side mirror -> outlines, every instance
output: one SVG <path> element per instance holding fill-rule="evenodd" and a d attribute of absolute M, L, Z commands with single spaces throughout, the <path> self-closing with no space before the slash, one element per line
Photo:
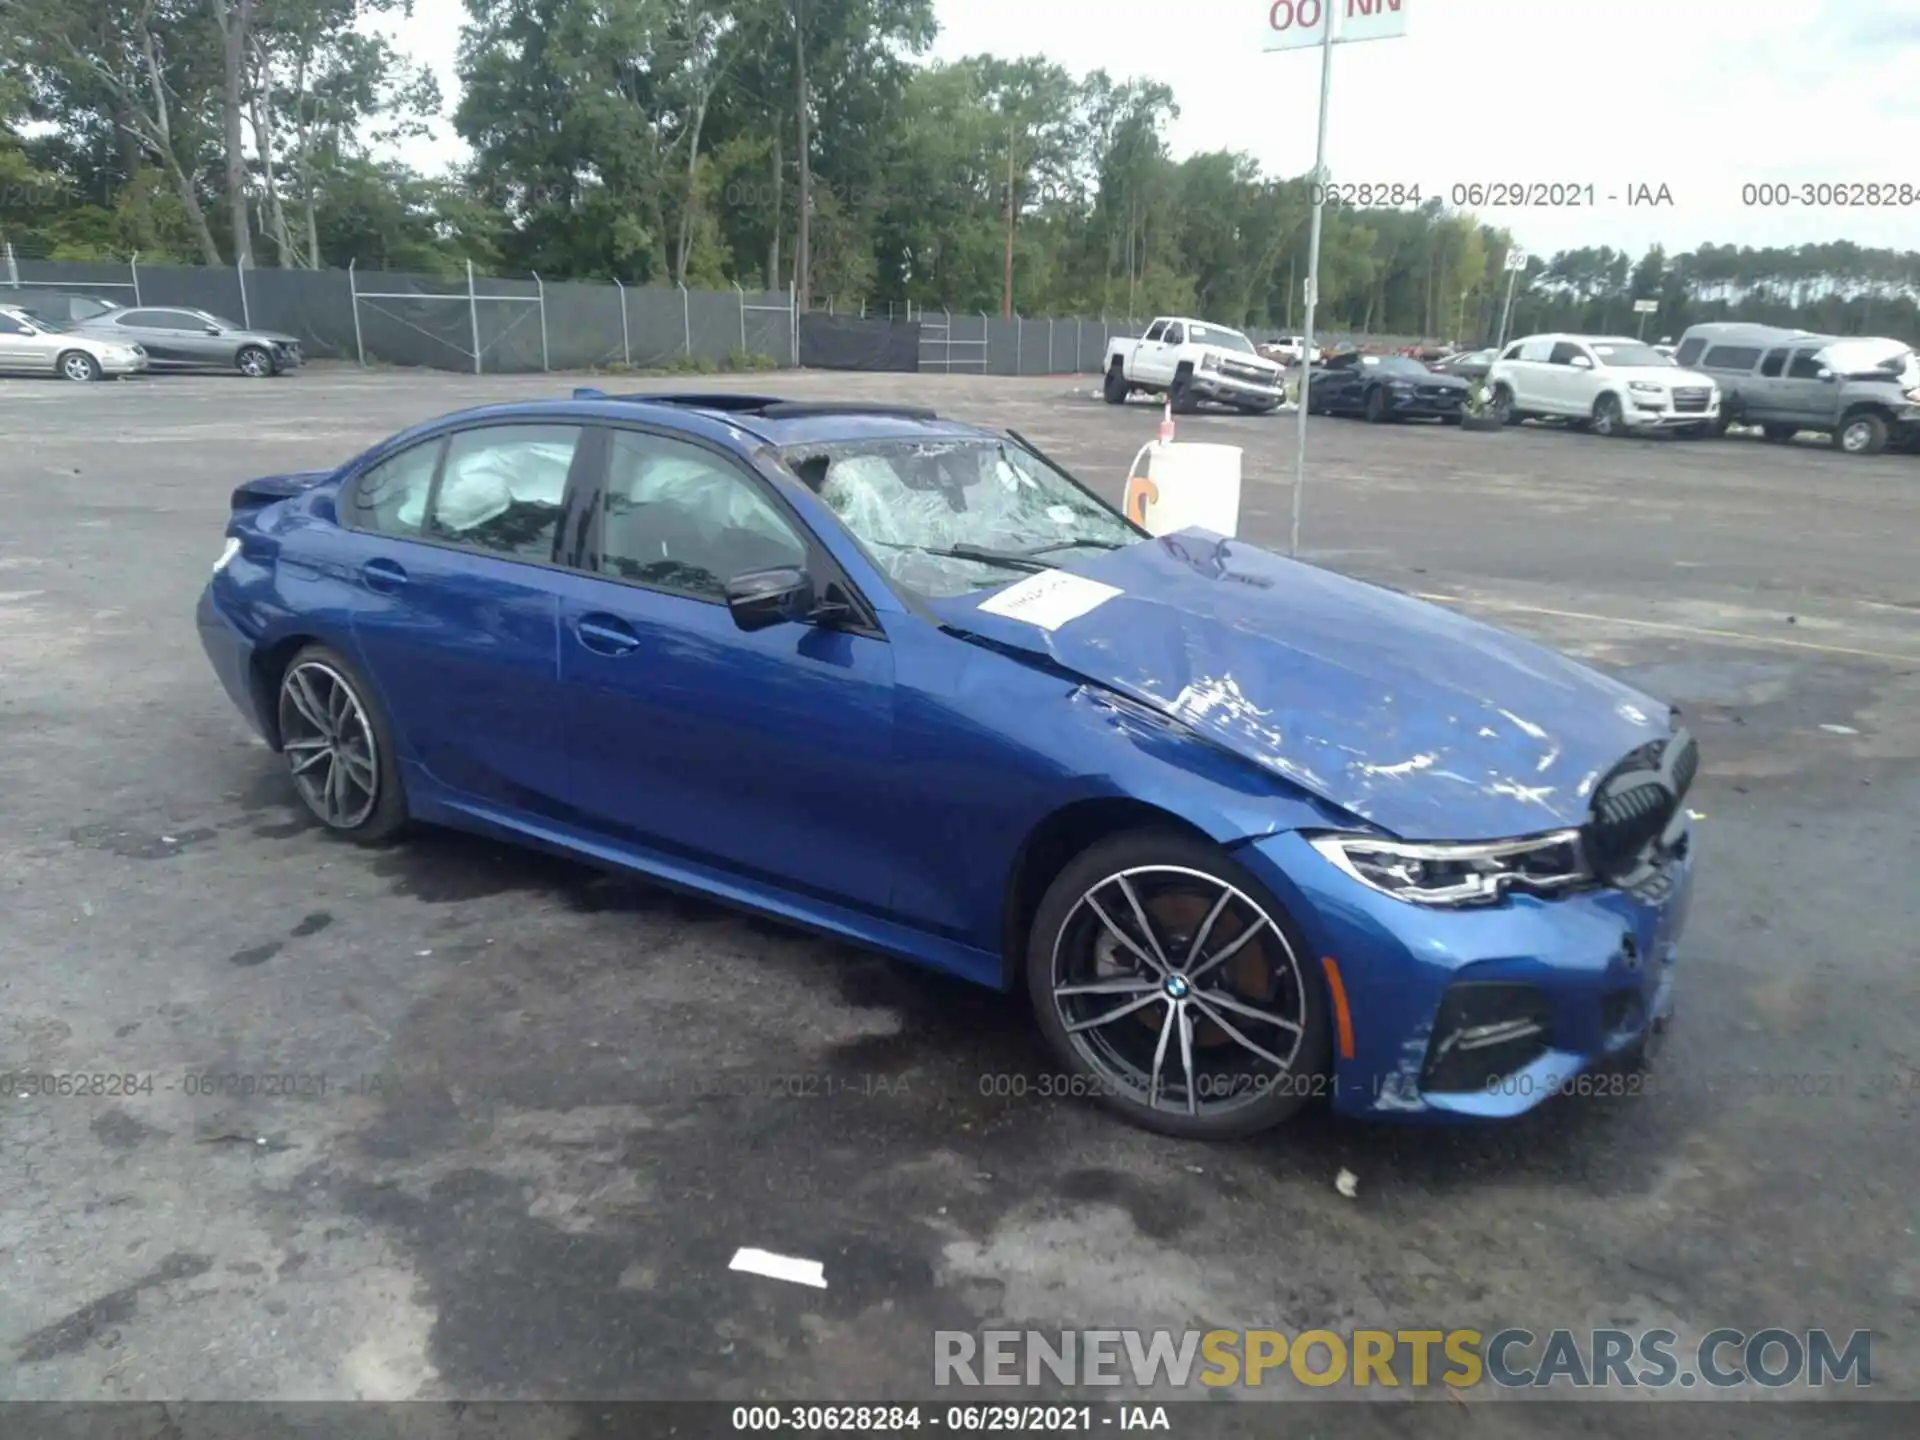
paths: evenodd
<path fill-rule="evenodd" d="M 725 587 L 726 602 L 737 627 L 749 633 L 785 623 L 803 623 L 813 618 L 818 607 L 812 577 L 798 567 L 779 567 L 737 575 Z"/>
<path fill-rule="evenodd" d="M 1832 382 L 1835 378 L 1834 373 L 1830 368 L 1822 366 L 1817 370 L 1817 378 L 1824 382 Z"/>
<path fill-rule="evenodd" d="M 1589 370 L 1593 368 L 1593 363 L 1587 356 L 1582 355 L 1573 357 L 1570 363 L 1573 367 L 1585 370 Z"/>
<path fill-rule="evenodd" d="M 205 326 L 205 334 L 212 336 L 217 336 L 223 333 L 219 326 L 211 325 Z"/>

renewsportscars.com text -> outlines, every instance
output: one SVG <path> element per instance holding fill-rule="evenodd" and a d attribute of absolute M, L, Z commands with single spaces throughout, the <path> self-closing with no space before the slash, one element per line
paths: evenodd
<path fill-rule="evenodd" d="M 1041 1385 L 1171 1387 L 1348 1386 L 1357 1389 L 1422 1389 L 1435 1384 L 1457 1390 L 1485 1386 L 1529 1390 L 1658 1389 L 1721 1391 L 1750 1386 L 1775 1392 L 1789 1387 L 1862 1389 L 1872 1385 L 1871 1331 L 1716 1328 L 1689 1344 L 1667 1329 L 1450 1330 L 1148 1331 L 1131 1330 L 934 1332 L 934 1384 L 945 1387 Z"/>

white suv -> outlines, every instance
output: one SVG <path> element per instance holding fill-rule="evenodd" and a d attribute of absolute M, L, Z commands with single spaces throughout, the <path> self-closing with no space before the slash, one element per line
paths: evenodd
<path fill-rule="evenodd" d="M 1651 345 L 1626 337 L 1550 334 L 1530 337 L 1510 344 L 1492 365 L 1486 381 L 1494 409 L 1507 424 L 1530 418 L 1562 420 L 1600 435 L 1673 429 L 1687 435 L 1702 435 L 1714 430 L 1722 402 L 1716 382 L 1702 373 L 1682 368 Z"/>

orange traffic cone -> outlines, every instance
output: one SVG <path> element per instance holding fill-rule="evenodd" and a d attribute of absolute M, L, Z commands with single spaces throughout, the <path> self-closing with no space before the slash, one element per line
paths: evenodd
<path fill-rule="evenodd" d="M 1158 429 L 1158 439 L 1160 444 L 1165 445 L 1173 443 L 1175 438 L 1175 426 L 1169 398 L 1166 402 L 1163 413 L 1163 417 Z"/>

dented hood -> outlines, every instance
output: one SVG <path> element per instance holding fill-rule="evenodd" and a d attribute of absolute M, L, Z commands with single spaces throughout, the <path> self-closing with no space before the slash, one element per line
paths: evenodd
<path fill-rule="evenodd" d="M 1404 839 L 1467 840 L 1518 836 L 1582 824 L 1596 783 L 1629 752 L 1669 732 L 1670 707 L 1545 647 L 1423 601 L 1196 530 L 1109 552 L 998 590 L 933 602 L 950 628 L 1044 656 L 1093 682 L 1157 709 L 1259 766 Z"/>

